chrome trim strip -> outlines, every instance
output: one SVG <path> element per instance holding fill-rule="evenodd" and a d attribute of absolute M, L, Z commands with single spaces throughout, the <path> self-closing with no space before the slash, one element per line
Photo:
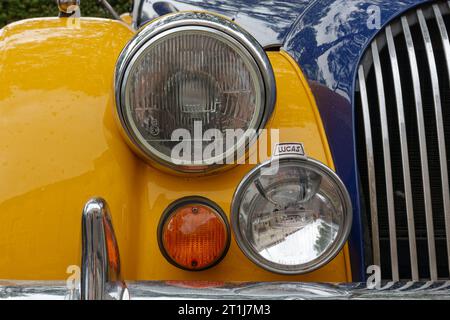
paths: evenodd
<path fill-rule="evenodd" d="M 446 161 L 447 157 L 444 138 L 445 136 L 443 124 L 442 109 L 436 110 L 436 120 L 442 121 L 441 123 L 437 123 L 438 129 L 439 144 L 440 161 L 442 185 L 442 192 L 445 218 L 446 234 L 447 255 L 449 272 L 450 272 L 450 198 L 449 183 L 447 162 Z M 449 38 L 440 8 L 438 4 L 434 4 L 433 9 L 435 16 L 438 25 L 445 54 L 446 61 L 449 80 L 450 82 L 450 43 Z"/>
<path fill-rule="evenodd" d="M 403 94 L 401 84 L 401 80 L 395 44 L 392 32 L 391 26 L 387 26 L 385 31 L 390 59 L 395 93 L 398 119 L 400 141 L 402 158 L 402 165 L 405 191 L 406 209 L 407 213 L 408 235 L 412 276 L 412 280 L 416 281 L 419 280 L 416 243 L 415 227 L 411 184 L 409 159 L 407 137 L 405 116 L 404 113 Z"/>
<path fill-rule="evenodd" d="M 342 283 L 338 284 L 324 283 L 290 282 L 241 282 L 223 283 L 213 282 L 209 283 L 192 281 L 188 282 L 166 281 L 131 281 L 128 286 L 133 300 L 193 300 L 197 299 L 220 300 L 280 300 L 335 299 L 356 299 L 360 300 L 389 299 L 450 299 L 450 282 L 439 281 L 435 282 L 408 282 L 393 283 L 389 285 L 383 282 L 380 289 L 367 289 L 367 283 Z M 0 300 L 12 299 L 17 300 L 63 300 L 71 297 L 64 281 L 20 281 L 10 280 L 4 281 L 0 280 Z"/>
<path fill-rule="evenodd" d="M 119 251 L 108 207 L 106 201 L 100 198 L 93 198 L 87 202 L 83 210 L 82 219 L 82 256 L 81 279 L 80 283 L 81 287 L 81 300 L 92 300 L 115 299 L 120 300 L 129 298 L 127 287 L 125 283 L 121 278 L 120 258 Z"/>
<path fill-rule="evenodd" d="M 385 97 L 383 76 L 381 66 L 377 42 L 376 38 L 372 43 L 371 47 L 375 73 L 377 87 L 378 101 L 382 135 L 383 155 L 384 159 L 386 191 L 389 227 L 390 251 L 391 260 L 392 278 L 394 282 L 399 280 L 398 262 L 397 243 L 396 231 L 395 212 L 393 193 L 392 170 L 391 166 L 390 145 L 387 118 Z"/>
<path fill-rule="evenodd" d="M 433 46 L 426 22 L 422 9 L 418 9 L 417 12 L 418 19 L 423 38 L 427 56 L 428 64 L 431 78 L 435 111 L 437 128 L 438 128 L 438 138 L 440 161 L 441 169 L 443 164 L 446 166 L 446 159 L 442 157 L 446 155 L 442 151 L 442 147 L 445 151 L 445 142 L 443 134 L 443 125 L 440 94 L 439 89 L 439 82 L 433 50 Z M 431 211 L 426 214 L 428 242 L 430 266 L 430 270 L 431 280 L 436 280 L 437 276 L 436 255 L 434 239 L 434 229 L 432 212 Z"/>
<path fill-rule="evenodd" d="M 418 131 L 421 165 L 425 211 L 427 228 L 428 248 L 429 252 L 435 252 L 434 233 L 431 236 L 428 230 L 430 224 L 429 221 L 430 216 L 432 224 L 432 208 L 428 162 L 426 139 L 425 123 L 424 122 L 421 86 L 415 49 L 408 21 L 406 17 L 402 17 L 401 21 L 407 47 L 414 92 Z M 436 277 L 437 273 L 436 264 L 434 264 L 434 274 Z M 433 270 L 433 265 L 430 259 L 430 271 Z"/>
<path fill-rule="evenodd" d="M 422 282 L 412 282 L 382 283 L 380 289 L 369 289 L 366 283 L 340 283 L 336 284 L 292 282 L 265 282 L 212 284 L 208 287 L 198 288 L 195 282 L 190 284 L 185 282 L 179 284 L 171 282 L 144 281 L 142 282 L 130 282 L 130 290 L 133 294 L 133 299 L 161 299 L 165 298 L 178 299 L 258 299 L 281 300 L 287 299 L 291 300 L 324 299 L 356 299 L 360 300 L 371 299 L 450 299 L 450 283 L 441 281 L 435 282 Z"/>
<path fill-rule="evenodd" d="M 380 249 L 379 234 L 377 202 L 376 181 L 375 169 L 374 162 L 373 141 L 371 130 L 371 124 L 365 77 L 364 67 L 361 64 L 358 71 L 361 101 L 364 124 L 364 128 L 366 147 L 366 152 L 368 172 L 369 191 L 370 201 L 371 224 L 373 257 L 373 263 L 378 266 L 380 266 Z"/>

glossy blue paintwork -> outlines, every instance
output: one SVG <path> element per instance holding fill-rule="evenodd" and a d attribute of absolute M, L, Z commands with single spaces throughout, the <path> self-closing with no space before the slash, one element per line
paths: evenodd
<path fill-rule="evenodd" d="M 380 13 L 380 28 L 404 12 L 422 3 L 432 2 L 428 0 L 304 0 L 293 1 L 272 0 L 268 1 L 248 0 L 216 0 L 212 1 L 200 0 L 165 1 L 178 10 L 206 10 L 228 16 L 246 29 L 264 46 L 275 44 L 283 45 L 283 49 L 293 56 L 308 78 L 319 108 L 331 149 L 338 174 L 346 185 L 351 196 L 354 210 L 353 228 L 350 238 L 350 249 L 354 281 L 362 281 L 365 277 L 364 248 L 355 142 L 355 131 L 353 103 L 357 68 L 360 59 L 366 48 L 379 30 L 372 27 L 374 20 L 370 6 L 376 6 Z M 153 7 L 149 1 L 144 1 L 149 16 Z M 142 17 L 147 20 L 151 17 Z"/>
<path fill-rule="evenodd" d="M 173 0 L 163 1 L 143 0 L 142 5 L 141 15 L 138 21 L 138 25 L 142 25 L 155 17 L 175 11 L 196 10 L 204 10 L 217 13 L 228 17 L 244 28 L 249 32 L 260 42 L 262 46 L 281 45 L 295 22 L 300 13 L 304 11 L 312 0 Z"/>

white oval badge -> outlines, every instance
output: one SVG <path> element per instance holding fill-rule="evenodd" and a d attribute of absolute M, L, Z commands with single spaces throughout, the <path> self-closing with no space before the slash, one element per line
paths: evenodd
<path fill-rule="evenodd" d="M 274 156 L 279 156 L 288 154 L 306 157 L 303 144 L 301 143 L 281 143 L 276 145 L 275 149 Z"/>

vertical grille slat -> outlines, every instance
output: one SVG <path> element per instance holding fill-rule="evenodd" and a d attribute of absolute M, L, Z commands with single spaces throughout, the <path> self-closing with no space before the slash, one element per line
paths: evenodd
<path fill-rule="evenodd" d="M 367 225 L 366 231 L 371 241 L 369 263 L 381 266 L 382 278 L 388 280 L 427 280 L 450 279 L 450 186 L 448 177 L 450 130 L 450 0 L 437 0 L 432 3 L 425 3 L 392 21 L 380 31 L 366 51 L 358 67 L 355 106 L 357 153 L 361 187 L 361 206 L 367 218 L 363 220 Z"/>
<path fill-rule="evenodd" d="M 447 160 L 445 145 L 445 135 L 442 114 L 442 110 L 439 110 L 440 114 L 437 118 L 439 134 L 438 135 L 443 138 L 439 143 L 441 172 L 442 178 L 442 188 L 446 230 L 446 239 L 447 253 L 449 272 L 450 274 L 450 201 L 449 186 Z M 443 17 L 440 8 L 436 3 L 433 7 L 434 14 L 438 25 L 445 56 L 448 76 L 450 82 L 450 44 L 448 35 Z M 449 7 L 450 3 L 448 3 Z"/>
<path fill-rule="evenodd" d="M 430 189 L 430 185 L 429 170 L 426 139 L 425 124 L 423 112 L 423 108 L 421 86 L 415 49 L 408 21 L 406 17 L 402 17 L 402 25 L 408 52 L 412 76 L 412 80 L 414 84 L 414 90 L 415 104 L 417 119 L 421 165 L 423 189 L 424 195 L 425 211 L 429 254 L 431 252 L 435 252 L 434 244 L 434 240 L 431 235 L 429 228 L 433 228 L 433 225 L 429 223 L 430 216 L 432 219 L 432 205 Z M 432 274 L 434 269 L 431 261 L 433 257 L 430 257 L 430 274 Z"/>
<path fill-rule="evenodd" d="M 401 84 L 400 70 L 399 70 L 395 45 L 393 36 L 391 26 L 386 27 L 386 36 L 389 54 L 391 63 L 393 80 L 394 84 L 394 89 L 396 100 L 397 111 L 399 130 L 403 173 L 406 205 L 408 232 L 408 238 L 410 254 L 412 280 L 419 280 L 415 234 L 415 228 L 413 208 L 411 183 L 410 172 L 409 158 L 406 127 L 406 122 L 404 114 L 403 95 Z"/>
<path fill-rule="evenodd" d="M 425 18 L 421 9 L 417 9 L 417 14 L 420 27 L 425 45 L 431 79 L 433 95 L 434 106 L 438 131 L 439 150 L 440 156 L 439 155 L 441 168 L 446 165 L 445 152 L 445 145 L 443 133 L 439 128 L 443 128 L 443 124 L 440 93 L 439 82 L 433 47 L 427 24 Z M 426 217 L 428 238 L 428 244 L 430 259 L 430 268 L 431 280 L 436 280 L 437 278 L 436 253 L 434 239 L 433 215 L 431 211 Z"/>
<path fill-rule="evenodd" d="M 374 264 L 376 265 L 380 265 L 380 250 L 379 233 L 378 222 L 377 203 L 376 180 L 374 162 L 374 154 L 372 144 L 371 121 L 370 122 L 369 106 L 363 66 L 359 66 L 359 83 L 361 95 L 361 102 L 363 111 L 365 139 L 367 160 L 368 178 L 369 182 L 371 222 L 372 240 L 372 245 Z"/>
<path fill-rule="evenodd" d="M 449 78 L 450 78 L 450 44 L 448 35 L 443 17 L 439 6 L 435 4 L 434 3 L 433 8 L 434 14 L 438 25 L 441 38 L 443 47 L 445 52 L 445 56 L 447 65 L 447 70 Z"/>
<path fill-rule="evenodd" d="M 389 131 L 387 121 L 386 101 L 385 96 L 383 76 L 377 43 L 376 40 L 372 42 L 372 56 L 375 70 L 375 74 L 377 86 L 378 99 L 378 103 L 381 125 L 384 162 L 385 173 L 386 193 L 388 210 L 389 232 L 391 259 L 391 265 L 392 277 L 395 282 L 399 280 L 398 266 L 397 243 L 394 200 L 393 193 L 391 163 L 390 148 Z"/>
<path fill-rule="evenodd" d="M 425 123 L 423 114 L 422 91 L 420 82 L 419 69 L 417 65 L 417 60 L 415 48 L 408 21 L 406 17 L 402 17 L 401 20 L 403 31 L 407 48 L 413 86 L 414 92 L 415 108 L 417 119 L 417 126 L 419 134 L 419 141 L 420 155 L 422 174 L 422 183 L 424 192 L 425 212 L 425 216 L 428 217 L 432 216 L 432 210 L 430 188 L 430 178 L 428 172 L 428 157 L 426 136 L 425 129 Z M 435 239 L 430 238 L 430 234 L 427 233 L 428 240 L 427 241 L 430 248 L 430 243 Z M 427 228 L 429 224 L 427 221 Z"/>

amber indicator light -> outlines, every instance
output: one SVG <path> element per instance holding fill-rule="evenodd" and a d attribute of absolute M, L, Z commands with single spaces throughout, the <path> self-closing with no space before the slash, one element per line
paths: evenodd
<path fill-rule="evenodd" d="M 203 201 L 189 202 L 185 200 L 168 208 L 163 216 L 160 224 L 159 237 L 158 241 L 163 254 L 171 263 L 183 269 L 190 270 L 203 270 L 213 266 L 219 262 L 227 252 L 230 240 L 229 233 L 229 227 L 224 215 L 218 207 Z"/>

